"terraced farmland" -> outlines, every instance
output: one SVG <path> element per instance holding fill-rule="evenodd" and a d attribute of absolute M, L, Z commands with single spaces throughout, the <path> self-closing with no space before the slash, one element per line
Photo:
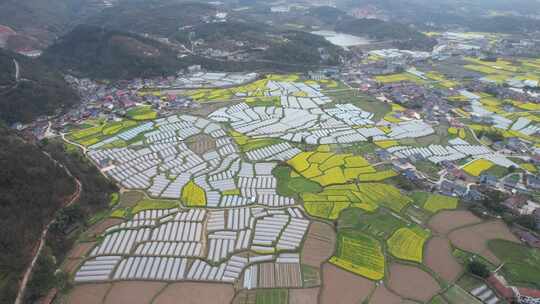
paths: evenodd
<path fill-rule="evenodd" d="M 453 220 L 458 204 L 457 198 L 426 192 L 411 193 L 391 161 L 377 155 L 384 150 L 393 158 L 414 160 L 420 158 L 437 170 L 438 164 L 472 158 L 478 159 L 463 169 L 476 177 L 488 167 L 480 165 L 488 162 L 507 168 L 514 162 L 484 146 L 469 144 L 465 127 L 448 130 L 448 125 L 438 128 L 455 136 L 441 144 L 419 145 L 420 139 L 430 142 L 435 131 L 431 125 L 419 119 L 404 116 L 408 109 L 393 103 L 384 104 L 376 114 L 364 110 L 361 103 L 337 103 L 331 89 L 336 87 L 351 95 L 355 93 L 333 81 L 303 81 L 299 75 L 271 76 L 234 88 L 190 90 L 191 97 L 200 102 L 240 99 L 212 112 L 208 117 L 183 114 L 156 118 L 150 108 L 136 108 L 127 114 L 132 120 L 95 126 L 71 133 L 70 137 L 89 146 L 88 158 L 108 177 L 130 193 L 140 193 L 141 200 L 127 206 L 116 204 L 110 215 L 120 220 L 104 230 L 86 256 L 82 257 L 74 275 L 76 284 L 127 281 L 152 281 L 170 284 L 156 299 L 168 299 L 178 292 L 169 288 L 175 284 L 188 284 L 200 282 L 228 284 L 227 294 L 237 294 L 235 300 L 253 303 L 278 303 L 301 298 L 301 292 L 310 289 L 309 299 L 324 298 L 343 287 L 335 282 L 324 282 L 325 271 L 330 267 L 343 277 L 354 277 L 366 287 L 364 294 L 342 295 L 352 300 L 367 299 L 375 289 L 375 281 L 384 279 L 387 274 L 388 297 L 396 301 L 403 299 L 428 300 L 439 288 L 434 279 L 418 265 L 402 267 L 396 260 L 425 263 L 441 277 L 453 279 L 457 275 L 449 270 L 435 256 L 452 259 L 450 244 L 461 245 L 448 235 L 452 229 L 480 221 L 471 214 L 456 225 Z M 420 277 L 430 289 L 416 297 L 414 283 L 401 290 L 395 287 L 411 273 Z M 424 226 L 432 227 L 440 239 L 432 243 L 431 257 L 424 259 L 424 246 L 431 234 Z M 381 78 L 381 82 L 410 81 L 425 82 L 409 73 Z M 441 75 L 433 74 L 430 78 L 443 86 L 454 85 Z M 484 107 L 500 107 L 498 101 L 482 96 Z M 515 128 L 522 130 L 530 124 L 523 121 Z M 395 273 L 386 265 L 389 260 L 395 265 Z M 374 111 L 377 100 L 366 106 Z"/>

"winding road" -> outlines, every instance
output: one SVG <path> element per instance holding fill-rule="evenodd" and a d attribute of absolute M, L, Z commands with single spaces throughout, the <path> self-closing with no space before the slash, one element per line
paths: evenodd
<path fill-rule="evenodd" d="M 54 217 L 45 227 L 41 234 L 38 245 L 38 248 L 33 257 L 31 262 L 27 268 L 25 272 L 22 280 L 20 284 L 15 304 L 22 304 L 27 286 L 35 266 L 40 255 L 44 247 L 46 241 L 47 235 L 52 224 L 54 224 L 56 220 L 56 217 Z M 67 207 L 77 202 L 80 196 L 82 189 L 82 185 L 78 179 L 72 175 L 68 168 L 51 157 L 49 153 L 42 152 L 56 164 L 65 170 L 66 174 L 75 180 L 76 184 L 76 190 L 59 210 L 63 208 Z"/>
<path fill-rule="evenodd" d="M 15 67 L 15 82 L 18 83 L 20 79 L 20 67 L 18 62 L 14 59 L 13 60 Z"/>

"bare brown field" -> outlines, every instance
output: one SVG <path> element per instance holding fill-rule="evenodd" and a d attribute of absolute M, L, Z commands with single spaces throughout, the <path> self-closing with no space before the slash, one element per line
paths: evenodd
<path fill-rule="evenodd" d="M 334 251 L 336 242 L 336 235 L 331 226 L 325 223 L 317 222 L 313 222 L 310 226 L 301 254 L 301 259 L 302 263 L 311 266 L 317 267 L 317 268 L 331 257 Z"/>
<path fill-rule="evenodd" d="M 490 261 L 496 264 L 500 263 L 500 260 L 488 249 L 487 244 L 488 240 L 495 239 L 502 239 L 519 243 L 519 241 L 509 230 L 505 223 L 499 220 L 497 220 L 456 230 L 449 234 L 449 238 L 454 245 L 459 248 L 468 251 L 478 254 L 486 258 Z"/>
<path fill-rule="evenodd" d="M 206 283 L 193 283 L 187 282 L 185 283 L 176 283 L 168 285 L 156 298 L 153 303 L 158 304 L 227 304 L 231 303 L 235 293 L 232 285 L 228 284 Z"/>
<path fill-rule="evenodd" d="M 96 242 L 86 242 L 82 243 L 77 243 L 70 251 L 67 257 L 73 259 L 82 258 L 95 246 Z"/>
<path fill-rule="evenodd" d="M 375 284 L 369 280 L 353 274 L 328 263 L 324 263 L 322 270 L 323 284 L 321 288 L 320 304 L 355 304 L 360 303 L 368 297 Z"/>
<path fill-rule="evenodd" d="M 108 218 L 96 224 L 87 230 L 87 235 L 92 236 L 98 236 L 102 234 L 106 229 L 110 227 L 121 223 L 125 221 L 121 219 L 109 218 Z"/>
<path fill-rule="evenodd" d="M 152 299 L 160 290 L 166 286 L 166 283 L 136 281 L 138 282 L 122 282 L 114 283 L 103 304 L 127 303 L 134 304 L 148 304 Z"/>
<path fill-rule="evenodd" d="M 189 114 L 199 116 L 207 116 L 209 115 L 220 108 L 232 106 L 244 101 L 220 101 L 218 102 L 205 102 L 204 106 L 202 107 L 192 108 L 188 108 L 184 110 L 185 114 Z M 178 92 L 179 90 L 166 90 L 162 91 L 164 94 L 168 92 Z M 180 90 L 180 92 L 184 92 L 185 94 L 185 90 Z"/>
<path fill-rule="evenodd" d="M 79 264 L 84 260 L 82 259 L 78 259 L 68 258 L 63 262 L 62 267 L 63 271 L 67 273 L 75 273 Z"/>
<path fill-rule="evenodd" d="M 395 263 L 390 266 L 389 288 L 401 296 L 405 298 L 413 299 L 425 302 L 432 298 L 440 289 L 438 283 L 426 272 L 418 268 Z"/>
<path fill-rule="evenodd" d="M 237 293 L 232 302 L 232 304 L 256 304 L 256 291 L 254 290 L 242 290 Z"/>
<path fill-rule="evenodd" d="M 300 266 L 299 264 L 275 264 L 275 286 L 280 287 L 302 287 L 302 282 Z"/>
<path fill-rule="evenodd" d="M 101 304 L 107 292 L 111 286 L 111 284 L 86 284 L 82 285 L 76 285 L 69 293 L 67 297 L 67 303 L 72 304 Z"/>
<path fill-rule="evenodd" d="M 446 210 L 438 213 L 429 220 L 428 226 L 434 231 L 440 234 L 446 234 L 451 231 L 457 228 L 473 224 L 480 223 L 483 221 L 469 211 L 461 210 L 450 211 Z"/>
<path fill-rule="evenodd" d="M 198 134 L 200 135 L 196 135 L 189 138 L 187 144 L 188 148 L 194 152 L 199 155 L 202 155 L 208 152 L 216 149 L 216 143 L 215 139 L 208 135 L 204 134 Z"/>
<path fill-rule="evenodd" d="M 298 264 L 287 264 L 267 263 L 263 263 L 259 265 L 258 280 L 258 287 L 263 288 L 272 288 L 276 287 L 281 288 L 291 288 L 302 287 L 302 281 L 300 265 Z"/>
<path fill-rule="evenodd" d="M 430 239 L 426 247 L 425 260 L 425 264 L 431 269 L 438 274 L 445 280 L 449 282 L 452 282 L 456 280 L 462 271 L 462 267 L 456 260 L 452 254 L 452 249 L 448 239 L 440 237 L 435 237 Z"/>
<path fill-rule="evenodd" d="M 274 263 L 263 263 L 259 265 L 259 282 L 258 286 L 262 288 L 271 288 L 275 287 L 275 274 Z"/>
<path fill-rule="evenodd" d="M 320 288 L 316 287 L 318 288 L 300 289 L 290 289 L 289 292 L 289 304 L 310 304 L 317 303 L 318 299 L 318 295 L 320 290 Z"/>
<path fill-rule="evenodd" d="M 144 199 L 144 195 L 142 192 L 136 191 L 126 191 L 121 194 L 120 199 L 118 205 L 123 208 L 136 206 L 137 202 L 138 202 Z"/>
<path fill-rule="evenodd" d="M 390 291 L 388 290 L 384 284 L 382 284 L 377 287 L 370 300 L 370 304 L 400 304 L 401 302 L 401 298 Z"/>

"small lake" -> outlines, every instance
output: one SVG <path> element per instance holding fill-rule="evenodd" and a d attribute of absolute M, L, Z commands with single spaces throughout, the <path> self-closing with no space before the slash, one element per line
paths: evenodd
<path fill-rule="evenodd" d="M 349 47 L 359 45 L 368 45 L 371 41 L 366 38 L 338 32 L 325 30 L 323 31 L 315 31 L 310 33 L 317 35 L 322 36 L 327 40 L 333 44 L 338 46 L 345 47 Z"/>

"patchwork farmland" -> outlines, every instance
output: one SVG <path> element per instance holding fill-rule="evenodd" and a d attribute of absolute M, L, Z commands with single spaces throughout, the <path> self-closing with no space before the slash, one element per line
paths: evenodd
<path fill-rule="evenodd" d="M 418 144 L 436 135 L 436 127 L 421 119 L 392 119 L 392 113 L 403 112 L 403 108 L 395 103 L 386 107 L 392 110 L 382 115 L 363 110 L 359 103 L 341 103 L 329 92 L 332 82 L 302 81 L 299 75 L 273 76 L 232 88 L 188 90 L 188 94 L 197 102 L 231 100 L 206 117 L 185 113 L 155 117 L 149 107 L 135 108 L 124 121 L 113 125 L 101 124 L 69 134 L 67 138 L 85 146 L 88 158 L 108 178 L 121 187 L 120 201 L 109 214 L 116 221 L 99 223 L 104 227 L 70 267 L 76 293 L 88 286 L 110 283 L 112 297 L 127 284 L 156 284 L 151 292 L 155 303 L 169 303 L 184 293 L 197 294 L 208 301 L 203 285 L 223 296 L 222 303 L 315 303 L 333 303 L 331 299 L 343 299 L 344 303 L 356 303 L 360 300 L 394 303 L 410 300 L 428 302 L 449 292 L 445 286 L 454 286 L 465 270 L 455 250 L 487 256 L 488 260 L 509 259 L 501 253 L 496 238 L 514 241 L 502 227 L 488 223 L 464 210 L 460 198 L 430 190 L 412 191 L 403 180 L 403 173 L 390 161 L 376 155 L 371 149 L 405 161 L 420 159 L 428 166 L 437 166 L 450 161 L 461 161 L 463 170 L 473 178 L 490 168 L 486 164 L 508 168 L 517 165 L 515 160 L 482 145 L 470 143 L 456 131 L 457 137 L 445 143 Z M 134 193 L 141 197 L 131 204 L 123 204 L 121 199 Z M 505 233 L 501 236 L 491 233 L 492 229 Z"/>

